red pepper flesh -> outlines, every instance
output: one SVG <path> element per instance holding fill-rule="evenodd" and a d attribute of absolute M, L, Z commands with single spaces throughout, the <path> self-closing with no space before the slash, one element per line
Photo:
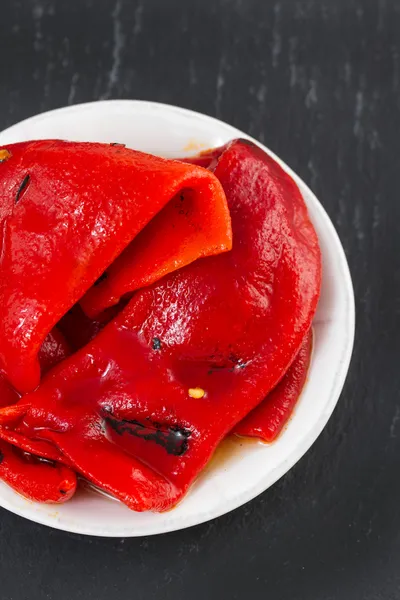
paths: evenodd
<path fill-rule="evenodd" d="M 320 292 L 321 262 L 318 240 L 297 186 L 273 159 L 248 141 L 236 141 L 227 146 L 218 159 L 215 172 L 226 193 L 232 218 L 234 244 L 231 253 L 201 259 L 136 293 L 126 308 L 85 347 L 51 371 L 36 392 L 25 397 L 18 418 L 24 418 L 21 432 L 17 423 L 15 430 L 31 439 L 51 441 L 76 469 L 102 488 L 110 491 L 135 510 L 164 510 L 174 505 L 185 492 L 209 459 L 221 439 L 273 389 L 291 364 L 311 324 Z M 13 415 L 8 409 L 0 410 L 0 423 L 11 429 L 18 420 L 15 406 Z M 123 460 L 122 476 L 111 465 L 118 465 Z"/>
<path fill-rule="evenodd" d="M 60 321 L 57 326 L 62 332 L 70 347 L 75 351 L 81 348 L 95 338 L 98 334 L 105 326 L 109 322 L 119 313 L 126 304 L 122 302 L 104 311 L 94 319 L 87 316 L 79 304 L 74 305 Z"/>
<path fill-rule="evenodd" d="M 46 441 L 38 440 L 32 440 L 21 433 L 11 430 L 6 427 L 0 427 L 0 439 L 16 447 L 25 452 L 27 452 L 38 457 L 57 462 L 67 462 L 61 452 L 56 449 L 53 445 Z"/>
<path fill-rule="evenodd" d="M 7 449 L 6 443 L 16 447 L 25 452 L 51 461 L 66 462 L 65 458 L 54 446 L 45 441 L 31 440 L 23 435 L 5 427 L 0 427 L 0 438 L 3 442 L 3 452 L 10 458 L 5 478 L 3 477 L 0 466 L 0 479 L 4 478 L 20 493 L 38 501 L 42 501 L 43 496 L 32 497 L 32 482 L 25 472 L 26 461 L 17 460 L 20 454 Z M 70 349 L 63 335 L 58 329 L 54 328 L 48 335 L 42 345 L 39 352 L 39 360 L 42 374 L 44 374 L 70 354 Z M 0 406 L 11 406 L 19 400 L 20 395 L 7 381 L 4 376 L 0 376 Z M 45 474 L 49 473 L 50 477 L 47 483 L 47 489 L 53 489 L 54 478 L 56 474 L 54 469 L 50 470 L 46 466 L 45 470 L 40 472 L 42 476 L 38 489 L 44 491 Z M 72 489 L 61 495 L 61 500 L 48 500 L 51 501 L 64 501 L 70 498 L 73 494 Z M 21 480 L 17 486 L 12 483 Z M 60 493 L 55 491 L 57 499 Z M 45 463 L 38 463 L 39 468 Z M 37 469 L 31 473 L 35 476 Z M 21 474 L 21 464 L 24 470 Z M 53 492 L 51 498 L 55 497 Z M 15 427 L 15 418 L 13 422 Z"/>
<path fill-rule="evenodd" d="M 48 335 L 42 345 L 39 352 L 39 360 L 42 374 L 44 374 L 70 354 L 70 348 L 61 332 L 55 327 Z M 54 461 L 62 461 L 63 458 L 60 452 L 47 442 L 33 441 L 16 432 L 0 426 L 0 439 L 20 448 L 24 451 Z M 7 381 L 3 375 L 0 375 L 0 406 L 9 407 L 18 402 L 20 395 Z M 15 427 L 15 417 L 13 423 Z"/>
<path fill-rule="evenodd" d="M 178 194 L 190 189 L 197 208 L 202 207 L 199 215 L 191 214 L 192 233 L 188 249 L 177 242 L 167 223 L 159 223 L 161 230 L 158 234 L 163 242 L 163 265 L 155 264 L 155 272 L 146 274 L 148 281 L 206 254 L 229 250 L 231 246 L 230 218 L 223 191 L 217 179 L 205 169 L 176 161 L 167 160 L 113 145 L 46 140 L 13 144 L 1 150 L 3 158 L 0 164 L 1 231 L 0 288 L 0 301 L 3 311 L 0 323 L 0 367 L 17 391 L 26 392 L 32 390 L 40 383 L 38 352 L 46 336 L 60 318 L 72 307 L 149 222 Z M 157 256 L 158 238 L 149 239 L 141 259 L 151 269 L 151 261 L 146 260 L 146 252 L 152 260 Z M 169 239 L 174 250 L 170 257 L 166 249 Z M 203 226 L 211 229 L 204 233 Z"/>
<path fill-rule="evenodd" d="M 24 455 L 21 451 L 6 443 L 0 440 L 0 478 L 23 496 L 33 501 L 44 503 L 62 503 L 70 499 L 75 492 L 77 484 L 76 474 L 66 466 L 54 465 L 37 459 L 28 455 Z"/>
<path fill-rule="evenodd" d="M 205 201 L 204 194 L 190 189 L 183 189 L 147 226 L 131 243 L 106 271 L 107 277 L 89 290 L 80 303 L 87 315 L 94 317 L 109 307 L 118 303 L 120 299 L 138 289 L 151 284 L 170 272 L 186 265 L 201 257 L 218 254 L 232 247 L 227 241 L 230 235 L 225 212 L 218 204 L 211 205 Z"/>
<path fill-rule="evenodd" d="M 20 396 L 13 387 L 9 384 L 4 375 L 0 373 L 0 407 L 4 407 L 9 406 L 17 402 Z"/>
<path fill-rule="evenodd" d="M 312 352 L 312 331 L 310 330 L 307 334 L 292 364 L 282 379 L 278 384 L 258 406 L 252 411 L 238 424 L 233 433 L 241 436 L 256 437 L 266 442 L 273 442 L 278 436 L 289 419 L 302 391 L 306 381 Z"/>
<path fill-rule="evenodd" d="M 46 373 L 51 368 L 60 362 L 70 354 L 70 347 L 62 334 L 56 327 L 48 334 L 41 347 L 39 353 L 39 360 L 42 374 Z M 0 373 L 0 407 L 5 406 L 9 406 L 17 402 L 20 397 L 20 395 L 6 379 L 4 373 Z"/>
<path fill-rule="evenodd" d="M 63 360 L 71 353 L 70 348 L 63 334 L 55 327 L 46 337 L 39 351 L 39 355 L 38 355 L 42 376 L 50 370 L 50 369 Z"/>

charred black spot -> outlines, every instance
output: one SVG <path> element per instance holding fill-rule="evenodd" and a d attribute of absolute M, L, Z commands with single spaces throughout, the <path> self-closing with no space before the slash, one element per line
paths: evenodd
<path fill-rule="evenodd" d="M 105 419 L 106 423 L 119 435 L 128 434 L 147 441 L 156 443 L 164 448 L 169 455 L 181 456 L 187 451 L 188 445 L 188 439 L 190 435 L 190 431 L 184 428 L 177 426 L 163 426 L 157 423 L 144 424 L 134 420 L 119 420 L 106 414 Z"/>
<path fill-rule="evenodd" d="M 161 341 L 158 337 L 154 337 L 152 340 L 152 346 L 153 350 L 160 350 L 161 348 Z"/>
<path fill-rule="evenodd" d="M 183 193 L 182 192 L 179 196 L 180 201 L 184 201 L 185 198 Z"/>
<path fill-rule="evenodd" d="M 67 491 L 63 489 L 61 489 L 59 490 L 62 495 L 66 495 L 67 493 Z"/>
<path fill-rule="evenodd" d="M 31 175 L 27 174 L 22 181 L 18 189 L 15 200 L 15 203 L 18 203 L 24 192 L 29 184 L 30 180 L 30 176 Z"/>
<path fill-rule="evenodd" d="M 5 457 L 4 458 L 4 454 L 0 449 L 0 465 L 1 465 Z"/>
<path fill-rule="evenodd" d="M 98 286 L 101 282 L 107 279 L 108 275 L 105 271 L 99 278 L 95 281 L 94 286 Z"/>
<path fill-rule="evenodd" d="M 115 143 L 111 143 L 110 146 L 115 147 L 123 147 L 123 148 L 127 145 L 120 143 L 113 142 Z"/>

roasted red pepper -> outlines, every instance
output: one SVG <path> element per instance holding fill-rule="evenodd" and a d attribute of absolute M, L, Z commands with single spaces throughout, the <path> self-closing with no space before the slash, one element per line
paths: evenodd
<path fill-rule="evenodd" d="M 0 440 L 0 478 L 22 495 L 34 501 L 44 503 L 61 503 L 70 499 L 76 490 L 77 480 L 75 473 L 67 467 L 42 461 L 32 456 L 23 453 L 18 449 Z"/>
<path fill-rule="evenodd" d="M 81 302 L 82 307 L 89 316 L 96 316 L 107 308 L 118 303 L 122 297 L 138 289 L 151 284 L 170 272 L 186 265 L 201 257 L 217 254 L 231 248 L 229 228 L 225 211 L 219 204 L 210 204 L 207 200 L 208 190 L 183 189 L 145 228 L 107 270 L 106 277 L 95 286 L 91 288 Z"/>
<path fill-rule="evenodd" d="M 104 311 L 94 319 L 87 316 L 79 304 L 74 305 L 62 319 L 58 324 L 59 329 L 61 330 L 70 347 L 75 351 L 81 348 L 94 338 L 104 327 L 108 323 L 118 314 L 127 303 L 126 301 L 122 301 L 118 304 Z"/>
<path fill-rule="evenodd" d="M 0 372 L 0 407 L 9 406 L 17 402 L 20 396 L 12 386 L 8 382 Z"/>
<path fill-rule="evenodd" d="M 18 448 L 23 451 L 42 458 L 57 462 L 68 463 L 67 459 L 53 445 L 46 441 L 38 440 L 32 440 L 20 433 L 6 427 L 0 427 L 0 439 Z"/>
<path fill-rule="evenodd" d="M 217 160 L 215 172 L 226 193 L 232 218 L 234 245 L 230 253 L 197 261 L 138 292 L 123 311 L 87 346 L 52 370 L 36 392 L 27 396 L 10 412 L 6 409 L 0 410 L 0 423 L 31 440 L 49 440 L 78 471 L 106 490 L 110 491 L 135 510 L 164 510 L 177 502 L 209 459 L 220 440 L 274 388 L 292 362 L 311 324 L 320 292 L 321 264 L 318 241 L 299 190 L 293 181 L 274 160 L 246 140 L 229 144 Z"/>
<path fill-rule="evenodd" d="M 54 366 L 60 362 L 70 354 L 70 348 L 61 332 L 55 327 L 48 335 L 43 343 L 39 353 L 39 360 L 42 374 L 44 374 Z M 35 441 L 27 439 L 15 432 L 0 427 L 0 439 L 20 448 L 24 451 L 48 459 L 61 461 L 63 457 L 59 451 L 58 451 L 47 442 Z M 5 407 L 14 405 L 19 399 L 20 395 L 7 381 L 3 375 L 0 375 L 0 407 Z"/>
<path fill-rule="evenodd" d="M 273 442 L 281 432 L 284 426 L 288 421 L 305 384 L 310 363 L 312 348 L 312 331 L 310 330 L 306 335 L 300 348 L 292 364 L 282 379 L 263 401 L 240 422 L 234 430 L 237 435 L 243 436 L 256 437 L 266 442 Z"/>
<path fill-rule="evenodd" d="M 140 284 L 147 283 L 201 256 L 227 250 L 231 247 L 230 217 L 223 191 L 217 179 L 205 169 L 176 161 L 169 161 L 114 145 L 67 142 L 49 140 L 14 144 L 0 150 L 1 241 L 0 276 L 0 302 L 3 311 L 0 323 L 0 367 L 14 387 L 24 393 L 38 386 L 40 375 L 38 352 L 46 336 L 57 322 L 103 274 L 116 258 L 159 212 L 157 236 L 147 236 L 144 232 L 136 244 L 143 254 L 139 257 L 148 272 L 141 271 L 139 279 L 136 264 L 132 264 L 132 279 Z M 160 215 L 170 216 L 177 212 L 176 224 L 186 236 L 182 244 L 175 238 L 169 222 Z M 118 277 L 118 263 L 126 267 L 124 253 L 109 273 L 110 281 Z M 181 194 L 188 199 L 183 202 L 189 213 L 181 215 L 177 209 Z M 111 292 L 117 296 L 127 291 L 117 286 Z M 129 259 L 138 260 L 129 252 Z M 99 283 L 99 293 L 104 287 Z"/>
<path fill-rule="evenodd" d="M 39 352 L 39 358 L 41 373 L 44 374 L 51 368 L 60 362 L 70 354 L 70 348 L 62 333 L 55 327 L 47 336 L 42 345 Z M 0 406 L 8 406 L 13 404 L 18 401 L 20 395 L 5 378 L 4 373 L 0 373 Z"/>
<path fill-rule="evenodd" d="M 70 354 L 70 348 L 64 336 L 59 329 L 55 327 L 46 337 L 39 351 L 39 355 L 38 355 L 40 366 L 42 376 L 50 370 L 50 369 L 63 360 Z"/>
<path fill-rule="evenodd" d="M 222 147 L 213 148 L 206 150 L 195 156 L 189 157 L 181 158 L 182 161 L 209 169 L 213 171 L 216 167 L 219 156 L 221 155 L 225 148 L 225 146 L 220 146 Z"/>

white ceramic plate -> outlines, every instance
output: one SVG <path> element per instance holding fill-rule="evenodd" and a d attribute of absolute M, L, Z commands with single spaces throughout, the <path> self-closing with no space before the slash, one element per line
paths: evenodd
<path fill-rule="evenodd" d="M 202 474 L 185 499 L 173 510 L 164 514 L 134 513 L 117 501 L 93 492 L 81 490 L 71 501 L 59 506 L 41 505 L 27 501 L 0 482 L 0 506 L 34 521 L 67 531 L 100 536 L 123 537 L 156 534 L 193 526 L 233 510 L 252 499 L 272 485 L 296 463 L 312 445 L 327 422 L 338 400 L 348 368 L 352 350 L 354 334 L 354 298 L 351 280 L 344 252 L 331 221 L 312 192 L 282 161 L 266 148 L 258 144 L 269 152 L 296 181 L 302 192 L 320 240 L 323 258 L 323 276 L 322 293 L 314 325 L 315 336 L 314 353 L 307 383 L 293 415 L 286 429 L 276 442 L 270 445 L 244 443 L 227 452 Z M 242 132 L 222 122 L 207 116 L 172 106 L 140 101 L 108 101 L 73 106 L 45 113 L 21 122 L 0 134 L 0 145 L 24 140 L 54 138 L 82 141 L 119 142 L 133 148 L 170 157 L 194 154 L 201 150 L 221 145 L 236 137 L 250 137 Z"/>

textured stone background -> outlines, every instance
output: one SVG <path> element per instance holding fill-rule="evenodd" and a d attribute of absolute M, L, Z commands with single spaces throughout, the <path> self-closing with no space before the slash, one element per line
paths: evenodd
<path fill-rule="evenodd" d="M 400 206 L 398 184 L 400 169 L 400 119 L 399 104 L 400 2 L 396 0 L 116 0 L 1 0 L 0 33 L 0 129 L 43 110 L 101 98 L 138 98 L 173 103 L 222 118 L 265 142 L 308 182 L 327 209 L 343 241 L 353 275 L 357 302 L 357 335 L 350 373 L 338 408 L 317 443 L 295 467 L 271 489 L 234 513 L 193 529 L 147 539 L 106 540 L 66 534 L 42 527 L 0 510 L 0 593 L 2 600 L 70 599 L 243 599 L 260 597 L 278 600 L 388 600 L 400 598 L 400 383 Z"/>

